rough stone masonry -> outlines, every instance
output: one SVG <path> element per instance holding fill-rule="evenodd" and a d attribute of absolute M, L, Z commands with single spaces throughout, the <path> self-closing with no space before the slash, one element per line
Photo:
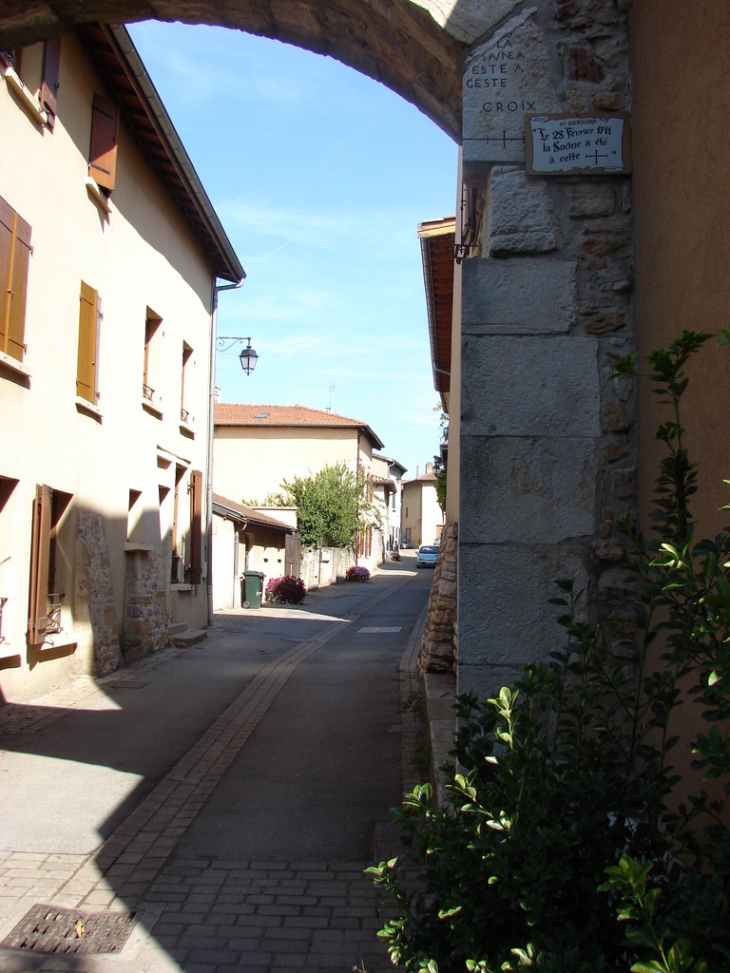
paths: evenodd
<path fill-rule="evenodd" d="M 478 245 L 463 264 L 461 479 L 458 554 L 458 687 L 486 695 L 514 677 L 525 661 L 545 656 L 560 643 L 561 633 L 548 600 L 555 595 L 555 578 L 577 575 L 586 592 L 587 611 L 614 639 L 625 620 L 621 609 L 624 571 L 618 565 L 625 553 L 611 526 L 612 519 L 635 508 L 634 383 L 611 380 L 612 363 L 635 347 L 632 311 L 632 228 L 630 182 L 628 176 L 526 176 L 524 118 L 527 112 L 566 113 L 630 110 L 630 85 L 626 17 L 615 0 L 539 0 L 529 5 L 514 4 L 509 15 L 468 49 L 464 69 L 463 159 L 465 183 L 483 196 L 485 217 Z"/>

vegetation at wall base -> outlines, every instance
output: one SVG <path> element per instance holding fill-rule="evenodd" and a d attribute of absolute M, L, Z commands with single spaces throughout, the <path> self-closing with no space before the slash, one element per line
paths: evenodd
<path fill-rule="evenodd" d="M 560 579 L 555 600 L 566 641 L 546 662 L 526 665 L 520 679 L 486 702 L 466 694 L 458 698 L 459 727 L 448 773 L 451 802 L 435 810 L 430 785 L 417 786 L 395 813 L 407 854 L 369 869 L 377 884 L 394 896 L 398 914 L 381 930 L 394 964 L 429 973 L 492 973 L 530 969 L 539 973 L 726 973 L 730 968 L 730 831 L 726 801 L 730 794 L 730 534 L 695 542 L 690 500 L 696 489 L 696 466 L 688 458 L 679 407 L 688 382 L 683 367 L 712 335 L 688 331 L 647 358 L 648 372 L 639 372 L 635 355 L 616 365 L 617 379 L 646 374 L 672 417 L 656 431 L 666 450 L 655 484 L 652 537 L 646 538 L 628 518 L 617 524 L 631 550 L 628 567 L 636 587 L 636 636 L 611 644 L 600 627 L 583 617 L 576 579 Z M 675 735 L 672 717 L 689 704 L 703 727 L 690 743 L 695 768 L 715 783 L 718 794 L 691 793 L 684 805 L 671 800 L 681 778 L 672 763 L 673 752 L 689 743 Z M 720 344 L 730 344 L 730 331 L 721 333 Z"/>
<path fill-rule="evenodd" d="M 285 604 L 300 604 L 304 601 L 307 591 L 306 587 L 302 579 L 288 575 L 283 577 L 270 579 L 267 584 L 266 589 L 266 598 L 269 602 Z"/>

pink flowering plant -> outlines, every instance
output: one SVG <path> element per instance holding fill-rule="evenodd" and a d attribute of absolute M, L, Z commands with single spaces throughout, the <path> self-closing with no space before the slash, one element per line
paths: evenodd
<path fill-rule="evenodd" d="M 370 576 L 369 570 L 363 566 L 352 566 L 346 570 L 346 579 L 349 581 L 357 581 L 364 582 L 369 580 Z"/>
<path fill-rule="evenodd" d="M 279 578 L 271 578 L 268 582 L 266 588 L 266 598 L 269 602 L 285 604 L 299 604 L 304 601 L 307 591 L 305 584 L 301 579 L 296 577 L 287 575 Z"/>

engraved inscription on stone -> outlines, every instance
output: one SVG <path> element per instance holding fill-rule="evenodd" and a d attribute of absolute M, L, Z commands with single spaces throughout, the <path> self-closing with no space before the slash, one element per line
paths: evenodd
<path fill-rule="evenodd" d="M 561 116 L 556 118 L 542 115 L 528 117 L 526 130 L 528 151 L 527 156 L 527 171 L 535 173 L 560 174 L 585 171 L 618 173 L 630 171 L 624 151 L 625 118 L 620 116 L 606 117 Z"/>
<path fill-rule="evenodd" d="M 534 20 L 535 8 L 530 8 L 514 18 L 476 49 L 467 60 L 464 78 L 464 161 L 503 162 L 522 162 L 525 157 L 524 116 L 528 113 L 557 113 L 562 108 L 550 78 L 550 67 L 547 48 L 540 27 Z"/>

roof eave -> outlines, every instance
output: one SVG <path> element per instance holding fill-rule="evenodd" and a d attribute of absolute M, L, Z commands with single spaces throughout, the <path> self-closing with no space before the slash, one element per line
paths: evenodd
<path fill-rule="evenodd" d="M 99 57 L 94 56 L 90 31 L 100 30 L 124 76 L 136 95 L 137 101 L 153 130 L 156 146 L 163 151 L 177 178 L 177 194 L 169 184 L 169 175 L 155 165 L 155 160 L 146 153 L 149 162 L 169 189 L 185 214 L 210 260 L 215 276 L 238 284 L 245 279 L 246 274 L 176 130 L 128 32 L 123 25 L 89 24 L 86 29 L 79 27 L 79 34 L 91 52 L 98 70 L 113 92 L 116 88 L 115 79 L 110 75 Z M 125 112 L 125 120 L 144 148 L 149 134 L 136 130 L 134 118 Z M 178 197 L 181 190 L 183 196 L 182 205 Z"/>

